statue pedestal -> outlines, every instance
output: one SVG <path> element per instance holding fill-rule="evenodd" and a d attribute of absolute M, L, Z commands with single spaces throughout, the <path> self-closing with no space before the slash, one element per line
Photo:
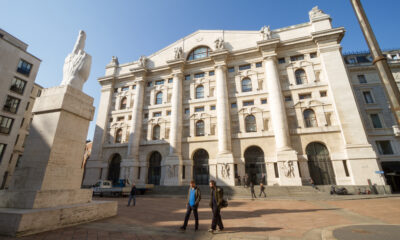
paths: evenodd
<path fill-rule="evenodd" d="M 12 236 L 27 235 L 117 215 L 117 202 L 91 201 L 92 189 L 81 189 L 81 184 L 83 172 L 83 158 L 88 128 L 94 114 L 93 99 L 77 89 L 67 86 L 60 86 L 44 90 L 41 97 L 37 99 L 33 109 L 34 117 L 25 146 L 25 151 L 19 167 L 15 171 L 9 190 L 0 191 L 0 234 Z"/>

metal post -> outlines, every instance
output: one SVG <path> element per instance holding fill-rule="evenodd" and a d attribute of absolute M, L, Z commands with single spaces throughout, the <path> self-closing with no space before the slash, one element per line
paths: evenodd
<path fill-rule="evenodd" d="M 379 74 L 380 78 L 383 83 L 386 94 L 389 99 L 390 106 L 394 114 L 397 121 L 397 125 L 400 126 L 400 92 L 390 69 L 388 65 L 387 60 L 382 54 L 381 50 L 379 46 L 363 8 L 360 0 L 350 0 L 363 33 L 366 41 L 369 47 L 371 53 L 373 57 L 373 63 L 376 67 Z"/>

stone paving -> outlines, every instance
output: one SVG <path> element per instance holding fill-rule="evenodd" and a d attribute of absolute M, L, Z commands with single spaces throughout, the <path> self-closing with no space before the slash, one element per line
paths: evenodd
<path fill-rule="evenodd" d="M 208 207 L 208 199 L 203 199 L 199 208 L 200 231 L 194 232 L 194 223 L 192 215 L 187 231 L 182 233 L 178 230 L 183 221 L 185 210 L 185 203 L 183 198 L 156 198 L 138 197 L 136 207 L 126 207 L 127 198 L 109 199 L 119 201 L 118 216 L 99 221 L 20 238 L 19 239 L 61 240 L 65 239 L 76 240 L 85 239 L 89 240 L 96 239 L 100 240 L 111 239 L 172 239 L 176 240 L 183 239 L 268 239 L 272 240 L 313 239 L 351 239 L 351 234 L 366 235 L 365 227 L 345 228 L 354 225 L 375 225 L 370 229 L 376 229 L 376 233 L 391 235 L 399 232 L 400 220 L 400 197 L 352 200 L 332 200 L 328 201 L 318 200 L 301 201 L 297 200 L 268 200 L 264 201 L 254 200 L 230 200 L 228 208 L 221 210 L 225 229 L 222 233 L 212 234 L 207 232 L 211 223 L 211 212 Z M 367 231 L 369 239 L 374 239 L 373 231 Z M 379 230 L 379 227 L 387 228 L 391 231 Z M 10 240 L 14 238 L 12 238 L 0 238 Z M 387 227 L 382 225 L 392 225 Z"/>

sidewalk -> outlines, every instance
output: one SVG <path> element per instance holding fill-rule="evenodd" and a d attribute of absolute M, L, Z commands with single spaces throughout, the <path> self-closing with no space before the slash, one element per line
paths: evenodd
<path fill-rule="evenodd" d="M 272 240 L 313 239 L 345 239 L 355 232 L 350 229 L 340 229 L 335 232 L 335 228 L 361 224 L 380 225 L 367 232 L 371 236 L 379 231 L 382 224 L 400 224 L 400 197 L 346 200 L 311 200 L 307 201 L 291 200 L 268 200 L 262 201 L 240 200 L 230 200 L 228 208 L 222 210 L 222 216 L 226 231 L 216 234 L 206 232 L 211 223 L 211 212 L 209 208 L 207 199 L 202 200 L 199 208 L 200 228 L 199 232 L 194 232 L 193 216 L 185 233 L 178 232 L 178 228 L 182 224 L 185 212 L 185 203 L 183 198 L 156 198 L 138 197 L 136 207 L 127 207 L 127 198 L 117 198 L 109 200 L 119 200 L 119 216 L 99 221 L 21 238 L 22 239 L 85 239 L 89 240 L 96 239 L 158 239 L 162 240 L 173 239 L 268 239 Z M 362 228 L 353 228 L 360 234 L 364 234 Z M 397 233 L 398 226 L 393 226 L 390 231 Z M 8 240 L 13 238 L 1 238 Z"/>

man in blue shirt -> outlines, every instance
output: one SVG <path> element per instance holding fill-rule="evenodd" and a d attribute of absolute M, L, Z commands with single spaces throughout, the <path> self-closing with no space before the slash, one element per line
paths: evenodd
<path fill-rule="evenodd" d="M 195 181 L 192 180 L 190 183 L 190 187 L 188 191 L 187 204 L 187 210 L 183 226 L 180 228 L 182 231 L 186 230 L 186 229 L 190 215 L 192 210 L 195 218 L 195 231 L 199 230 L 198 229 L 199 224 L 198 215 L 198 206 L 201 199 L 201 194 L 200 189 L 196 186 Z"/>

